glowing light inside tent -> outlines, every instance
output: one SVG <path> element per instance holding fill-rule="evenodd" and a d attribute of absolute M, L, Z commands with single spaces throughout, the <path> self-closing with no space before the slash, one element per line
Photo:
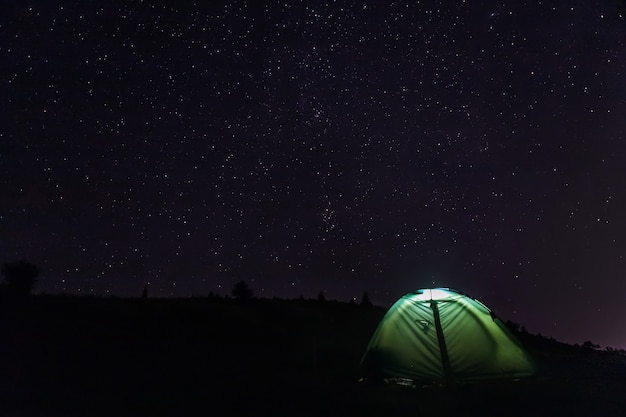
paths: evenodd
<path fill-rule="evenodd" d="M 434 289 L 425 289 L 419 294 L 415 296 L 415 299 L 422 301 L 439 300 L 449 298 L 452 294 L 447 289 L 439 288 Z"/>
<path fill-rule="evenodd" d="M 385 315 L 371 339 L 361 363 L 368 373 L 377 377 L 381 375 L 388 378 L 406 378 L 414 381 L 431 383 L 435 381 L 446 384 L 456 381 L 470 382 L 498 378 L 518 378 L 534 375 L 535 366 L 517 340 L 506 330 L 504 325 L 488 313 L 488 308 L 471 298 L 448 288 L 420 289 L 402 296 Z"/>

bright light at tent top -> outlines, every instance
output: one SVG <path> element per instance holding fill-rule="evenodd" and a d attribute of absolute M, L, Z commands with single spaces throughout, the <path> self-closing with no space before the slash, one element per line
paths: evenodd
<path fill-rule="evenodd" d="M 452 292 L 446 288 L 437 288 L 433 289 L 426 289 L 420 290 L 420 293 L 413 298 L 420 301 L 440 300 L 447 299 L 457 294 Z"/>

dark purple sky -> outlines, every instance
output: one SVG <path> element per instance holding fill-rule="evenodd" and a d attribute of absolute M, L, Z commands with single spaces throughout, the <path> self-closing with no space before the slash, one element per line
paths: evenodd
<path fill-rule="evenodd" d="M 113 2 L 10 1 L 0 17 L 0 196 L 0 262 L 27 258 L 43 269 L 38 290 L 49 293 L 139 295 L 147 282 L 151 296 L 185 296 L 229 292 L 236 280 L 245 279 L 261 297 L 314 297 L 323 289 L 329 299 L 347 300 L 368 291 L 374 303 L 386 306 L 416 287 L 447 286 L 477 297 L 504 318 L 523 323 L 528 329 L 569 342 L 592 342 L 626 348 L 626 47 L 625 4 L 619 0 L 355 2 L 350 1 L 204 2 L 186 6 L 175 2 Z"/>

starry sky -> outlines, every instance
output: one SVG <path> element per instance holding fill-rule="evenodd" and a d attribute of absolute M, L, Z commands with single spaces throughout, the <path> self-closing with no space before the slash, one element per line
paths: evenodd
<path fill-rule="evenodd" d="M 138 296 L 146 284 L 152 297 L 227 294 L 237 280 L 245 279 L 260 297 L 315 297 L 322 290 L 328 299 L 359 300 L 365 290 L 376 304 L 386 306 L 413 289 L 436 286 L 451 287 L 480 299 L 503 318 L 522 323 L 531 331 L 573 343 L 587 341 L 626 349 L 626 118 L 626 6 L 620 0 L 488 1 L 229 1 L 186 2 L 8 1 L 0 18 L 0 262 L 26 258 L 42 268 L 37 292 L 129 296 Z"/>

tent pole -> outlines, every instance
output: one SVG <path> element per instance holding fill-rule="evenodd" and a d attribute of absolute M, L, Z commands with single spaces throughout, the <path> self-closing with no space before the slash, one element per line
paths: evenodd
<path fill-rule="evenodd" d="M 437 302 L 432 299 L 430 304 L 433 311 L 434 318 L 436 330 L 440 352 L 442 364 L 444 375 L 444 380 L 445 384 L 450 386 L 453 385 L 453 380 L 452 371 L 443 331 L 441 324 L 440 316 L 438 308 Z"/>

